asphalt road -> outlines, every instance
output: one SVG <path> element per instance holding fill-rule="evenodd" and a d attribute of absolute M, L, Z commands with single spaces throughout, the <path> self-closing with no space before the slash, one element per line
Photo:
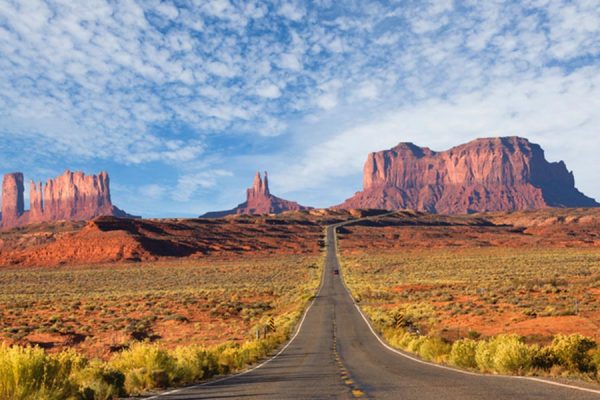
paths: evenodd
<path fill-rule="evenodd" d="M 600 392 L 594 393 L 525 379 L 469 374 L 413 360 L 388 348 L 376 337 L 352 300 L 339 275 L 334 274 L 334 270 L 339 268 L 334 237 L 334 228 L 328 228 L 328 251 L 322 284 L 319 293 L 306 314 L 296 335 L 278 355 L 259 367 L 243 374 L 207 384 L 192 386 L 155 397 L 172 400 L 195 399 L 346 399 L 357 398 L 378 399 L 461 400 L 480 399 L 485 400 L 514 399 L 575 400 L 600 399 Z"/>

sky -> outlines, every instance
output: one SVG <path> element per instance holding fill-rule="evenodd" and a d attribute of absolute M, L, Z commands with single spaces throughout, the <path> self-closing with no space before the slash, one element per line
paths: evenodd
<path fill-rule="evenodd" d="M 28 179 L 43 180 L 60 174 L 66 169 L 96 173 L 104 169 L 110 173 L 113 203 L 131 213 L 149 217 L 196 216 L 207 211 L 228 209 L 244 201 L 245 192 L 257 170 L 268 170 L 272 193 L 310 206 L 323 207 L 338 204 L 362 188 L 362 166 L 368 153 L 389 148 L 404 141 L 441 151 L 479 137 L 519 135 L 543 146 L 549 161 L 564 160 L 575 176 L 577 188 L 600 200 L 600 4 L 597 0 L 451 1 L 372 1 L 360 0 L 268 1 L 206 0 L 200 1 L 0 0 L 0 173 L 22 171 Z"/>

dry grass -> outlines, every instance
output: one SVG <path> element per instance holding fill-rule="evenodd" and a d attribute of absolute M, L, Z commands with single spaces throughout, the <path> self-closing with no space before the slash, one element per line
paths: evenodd
<path fill-rule="evenodd" d="M 532 341 L 549 341 L 556 333 L 581 333 L 600 340 L 600 250 L 596 248 L 584 249 L 578 248 L 518 249 L 509 248 L 471 248 L 453 249 L 443 248 L 424 251 L 395 251 L 355 254 L 345 253 L 344 260 L 346 278 L 355 296 L 363 306 L 385 310 L 396 309 L 422 332 L 436 332 L 449 339 L 479 335 L 490 336 L 502 333 L 516 333 L 527 337 Z"/>
<path fill-rule="evenodd" d="M 254 336 L 256 326 L 271 318 L 298 310 L 313 293 L 318 281 L 321 265 L 321 255 L 249 257 L 235 260 L 186 260 L 116 266 L 71 267 L 32 269 L 0 269 L 0 342 L 38 345 L 54 352 L 67 348 L 74 348 L 88 356 L 104 358 L 138 340 L 160 341 L 164 346 L 171 347 L 188 344 L 213 345 L 225 342 L 242 342 Z"/>

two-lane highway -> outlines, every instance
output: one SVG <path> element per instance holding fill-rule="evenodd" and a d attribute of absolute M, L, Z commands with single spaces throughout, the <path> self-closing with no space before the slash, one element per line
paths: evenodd
<path fill-rule="evenodd" d="M 441 399 L 456 400 L 480 399 L 484 400 L 509 399 L 581 400 L 600 399 L 600 392 L 583 390 L 515 377 L 501 377 L 467 373 L 414 360 L 387 348 L 373 332 L 343 284 L 342 275 L 333 274 L 339 267 L 334 226 L 327 230 L 328 246 L 323 278 L 318 295 L 307 312 L 296 334 L 284 349 L 275 357 L 249 372 L 214 382 L 181 389 L 157 397 L 161 399 L 291 399 L 347 399 L 359 396 L 363 398 L 437 400 Z"/>

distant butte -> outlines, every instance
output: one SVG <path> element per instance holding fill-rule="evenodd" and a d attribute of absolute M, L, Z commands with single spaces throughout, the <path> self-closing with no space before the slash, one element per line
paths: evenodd
<path fill-rule="evenodd" d="M 270 193 L 268 181 L 268 173 L 264 172 L 264 181 L 259 172 L 257 172 L 254 179 L 253 186 L 247 190 L 246 197 L 246 202 L 239 204 L 236 208 L 229 210 L 204 213 L 200 218 L 220 218 L 229 215 L 251 214 L 255 215 L 262 214 L 276 214 L 288 211 L 308 210 L 312 207 L 303 206 L 295 202 L 279 198 Z"/>
<path fill-rule="evenodd" d="M 503 137 L 478 139 L 442 152 L 437 152 L 408 143 L 402 143 L 391 149 L 369 154 L 364 166 L 363 190 L 334 208 L 347 209 L 362 208 L 393 209 L 411 209 L 433 213 L 458 214 L 491 211 L 509 211 L 561 207 L 596 207 L 600 205 L 576 189 L 573 174 L 568 171 L 564 162 L 548 162 L 541 147 L 521 137 Z"/>
<path fill-rule="evenodd" d="M 52 221 L 65 220 L 89 220 L 99 216 L 134 217 L 112 205 L 111 199 L 108 173 L 102 172 L 98 175 L 86 175 L 82 172 L 72 172 L 67 170 L 64 174 L 53 179 L 49 179 L 45 184 L 30 182 L 30 210 L 24 210 L 24 181 L 23 174 L 19 172 L 4 174 L 2 189 L 2 213 L 0 219 L 0 226 L 3 230 L 29 224 Z"/>

